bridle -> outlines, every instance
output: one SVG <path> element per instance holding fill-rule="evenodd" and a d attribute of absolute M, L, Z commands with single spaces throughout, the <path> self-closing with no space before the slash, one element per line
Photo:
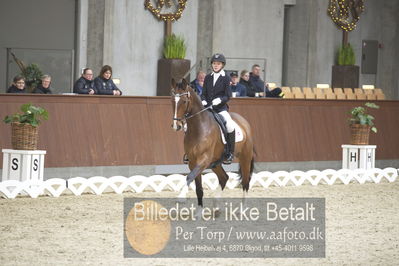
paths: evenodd
<path fill-rule="evenodd" d="M 185 121 L 187 118 L 188 111 L 190 103 L 191 102 L 189 98 L 190 97 L 190 93 L 188 91 L 183 93 L 177 94 L 176 94 L 172 92 L 172 96 L 177 97 L 181 98 L 179 97 L 186 95 L 189 100 L 189 104 L 187 104 L 187 106 L 183 116 L 184 116 L 183 118 L 173 117 L 173 120 L 180 121 L 184 122 L 185 124 Z M 176 107 L 177 109 L 177 104 Z"/>
<path fill-rule="evenodd" d="M 178 121 L 185 123 L 187 122 L 185 121 L 207 110 L 212 109 L 212 105 L 209 106 L 201 110 L 194 114 L 190 114 L 188 111 L 189 108 L 191 103 L 190 96 L 190 92 L 185 92 L 180 94 L 176 94 L 172 92 L 172 96 L 176 97 L 180 97 L 186 95 L 187 95 L 188 99 L 189 99 L 189 103 L 187 106 L 183 116 L 185 117 L 181 118 L 175 117 L 172 119 Z"/>

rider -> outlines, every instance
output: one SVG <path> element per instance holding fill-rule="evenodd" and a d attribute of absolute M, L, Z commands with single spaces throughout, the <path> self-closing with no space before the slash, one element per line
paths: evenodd
<path fill-rule="evenodd" d="M 212 105 L 213 110 L 218 113 L 224 118 L 226 122 L 227 136 L 227 153 L 226 157 L 224 161 L 225 164 L 230 164 L 234 158 L 235 138 L 235 133 L 233 121 L 228 111 L 229 107 L 228 107 L 227 103 L 232 95 L 230 85 L 230 78 L 223 69 L 226 63 L 226 60 L 223 54 L 217 53 L 212 56 L 211 60 L 211 64 L 213 72 L 207 75 L 205 78 L 203 91 L 201 96 L 202 104 L 206 107 Z"/>
<path fill-rule="evenodd" d="M 226 60 L 223 54 L 216 53 L 212 56 L 211 60 L 211 64 L 213 72 L 205 77 L 202 94 L 201 93 L 202 104 L 206 107 L 212 105 L 212 109 L 216 112 L 223 116 L 226 122 L 227 136 L 227 154 L 223 164 L 229 164 L 233 161 L 234 157 L 235 139 L 235 129 L 233 124 L 233 120 L 227 111 L 228 107 L 227 103 L 232 95 L 230 85 L 230 78 L 223 69 L 226 63 Z M 186 165 L 188 163 L 188 159 L 187 154 L 184 154 L 183 161 Z"/>

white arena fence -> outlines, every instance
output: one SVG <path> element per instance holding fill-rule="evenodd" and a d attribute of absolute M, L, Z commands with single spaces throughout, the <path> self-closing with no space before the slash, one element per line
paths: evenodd
<path fill-rule="evenodd" d="M 93 193 L 97 195 L 107 192 L 114 192 L 118 194 L 125 192 L 130 192 L 141 193 L 147 191 L 161 192 L 162 191 L 174 191 L 179 192 L 179 197 L 184 198 L 190 189 L 195 190 L 195 182 L 192 182 L 188 188 L 186 185 L 186 175 L 177 174 L 173 174 L 168 176 L 158 175 L 154 175 L 149 177 L 138 175 L 129 177 L 115 176 L 109 178 L 98 176 L 88 178 L 76 177 L 65 180 L 66 179 L 54 178 L 39 182 L 37 181 L 27 181 L 7 180 L 0 183 L 0 197 L 12 199 L 18 196 L 28 196 L 34 198 L 43 195 L 58 197 L 63 194 L 72 194 L 78 196 L 84 193 Z M 271 186 L 288 186 L 292 185 L 297 186 L 308 184 L 315 186 L 325 184 L 327 185 L 356 183 L 363 184 L 367 182 L 378 183 L 382 181 L 394 182 L 397 178 L 399 169 L 391 168 L 381 169 L 377 168 L 371 169 L 361 169 L 351 170 L 347 169 L 335 170 L 329 169 L 321 171 L 315 170 L 311 170 L 306 172 L 300 171 L 294 171 L 290 172 L 284 171 L 271 172 L 265 171 L 253 174 L 250 183 L 250 187 L 260 187 L 267 188 Z M 214 173 L 203 174 L 202 180 L 204 189 L 216 190 L 219 184 L 217 177 Z M 227 190 L 240 187 L 240 181 L 237 174 L 229 172 L 229 179 L 226 186 Z"/>

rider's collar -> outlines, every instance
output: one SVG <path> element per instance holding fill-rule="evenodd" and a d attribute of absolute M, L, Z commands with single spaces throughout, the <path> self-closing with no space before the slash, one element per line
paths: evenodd
<path fill-rule="evenodd" d="M 225 72 L 222 68 L 219 72 L 214 72 L 214 71 L 210 74 L 212 75 L 216 74 L 220 74 L 221 76 L 225 76 Z"/>

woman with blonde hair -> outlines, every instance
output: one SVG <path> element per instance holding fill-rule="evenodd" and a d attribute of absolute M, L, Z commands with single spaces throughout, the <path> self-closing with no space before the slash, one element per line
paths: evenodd
<path fill-rule="evenodd" d="M 37 88 L 34 89 L 33 93 L 44 94 L 52 94 L 51 87 L 51 76 L 46 74 L 41 77 L 41 84 L 38 85 Z"/>

